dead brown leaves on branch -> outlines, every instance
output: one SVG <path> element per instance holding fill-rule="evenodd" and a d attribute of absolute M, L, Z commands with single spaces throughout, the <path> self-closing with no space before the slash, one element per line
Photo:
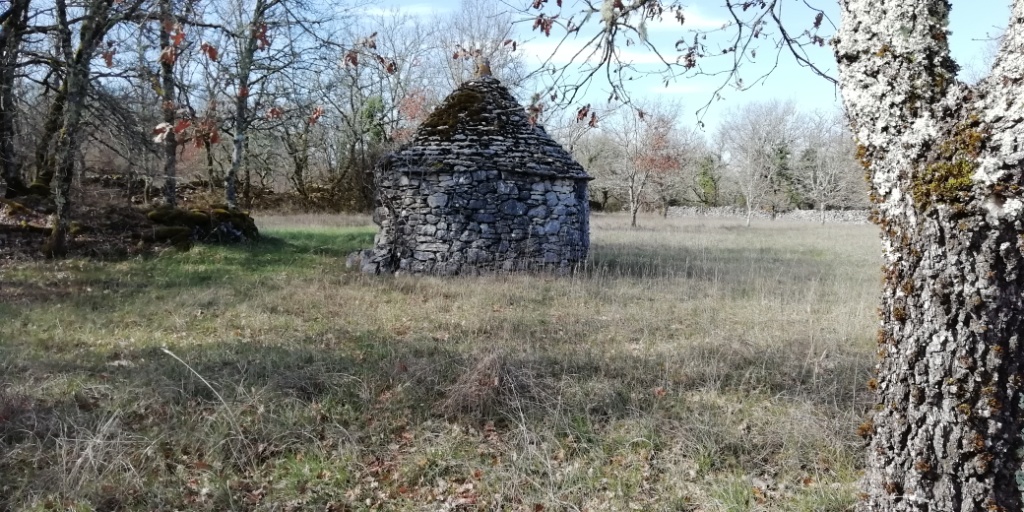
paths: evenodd
<path fill-rule="evenodd" d="M 534 30 L 539 30 L 550 38 L 551 32 L 558 15 L 550 16 L 550 17 L 542 13 L 536 17 L 532 28 Z"/>
<path fill-rule="evenodd" d="M 347 51 L 343 57 L 343 61 L 346 66 L 358 67 L 360 62 L 360 54 L 363 52 L 368 53 L 370 58 L 377 62 L 387 74 L 395 74 L 398 70 L 398 63 L 395 59 L 384 56 L 377 52 L 377 45 L 376 40 L 378 33 L 374 31 L 372 34 L 360 40 L 356 43 L 355 47 Z"/>
<path fill-rule="evenodd" d="M 350 65 L 354 67 L 358 66 L 359 62 L 359 57 L 358 53 L 354 50 L 350 50 L 345 54 L 344 61 L 345 65 Z"/>
<path fill-rule="evenodd" d="M 268 25 L 265 23 L 258 23 L 253 28 L 253 34 L 257 41 L 257 49 L 261 50 L 269 48 L 271 44 L 268 34 Z"/>
<path fill-rule="evenodd" d="M 218 50 L 212 45 L 206 42 L 203 42 L 200 47 L 201 52 L 205 54 L 211 61 L 217 61 L 218 57 Z"/>
<path fill-rule="evenodd" d="M 576 121 L 581 122 L 589 117 L 588 126 L 592 128 L 596 128 L 598 123 L 598 118 L 595 112 L 591 112 L 591 106 L 592 105 L 588 104 L 578 110 L 576 116 Z"/>

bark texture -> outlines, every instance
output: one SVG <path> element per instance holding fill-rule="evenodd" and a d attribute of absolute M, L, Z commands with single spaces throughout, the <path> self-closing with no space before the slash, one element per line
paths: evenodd
<path fill-rule="evenodd" d="M 1016 476 L 1021 469 L 1021 384 L 1024 356 L 1019 345 L 1024 335 L 1024 259 L 1021 154 L 1024 73 L 1023 0 L 1016 0 L 1006 41 L 990 78 L 973 88 L 959 82 L 947 46 L 949 3 L 944 0 L 843 0 L 843 25 L 835 43 L 845 104 L 868 175 L 884 245 L 885 278 L 881 312 L 878 375 L 870 385 L 877 388 L 878 402 L 871 421 L 861 429 L 870 436 L 862 509 L 884 511 L 1021 511 L 1022 503 Z"/>

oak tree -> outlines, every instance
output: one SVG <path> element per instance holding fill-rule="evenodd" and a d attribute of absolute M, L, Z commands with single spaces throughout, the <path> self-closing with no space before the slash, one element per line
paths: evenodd
<path fill-rule="evenodd" d="M 912 0 L 896 3 L 873 0 L 842 1 L 842 26 L 834 44 L 839 65 L 844 104 L 859 145 L 859 155 L 868 172 L 885 251 L 885 272 L 877 381 L 879 404 L 874 415 L 865 481 L 865 508 L 881 510 L 1022 510 L 1022 500 L 1018 480 L 1023 450 L 1021 388 L 1024 369 L 1024 224 L 1024 169 L 1021 164 L 1024 63 L 1024 1 L 1015 1 L 1007 34 L 990 75 L 973 87 L 959 80 L 948 46 L 950 2 L 941 0 Z"/>
<path fill-rule="evenodd" d="M 885 266 L 877 376 L 871 383 L 879 398 L 871 421 L 860 430 L 870 438 L 861 507 L 867 510 L 1018 511 L 1023 508 L 1019 478 L 1024 448 L 1021 386 L 1024 382 L 1024 170 L 1024 0 L 1014 0 L 1006 33 L 989 75 L 973 85 L 961 81 L 949 49 L 949 0 L 841 0 L 841 26 L 833 41 L 843 102 L 871 188 L 876 220 L 882 231 Z M 802 45 L 827 44 L 817 30 L 829 23 L 823 11 L 817 13 L 810 28 L 794 36 L 782 22 L 781 0 L 726 1 L 734 22 L 725 28 L 737 43 L 725 49 L 739 64 L 757 49 L 758 38 L 768 38 L 803 63 L 813 66 Z M 621 43 L 627 29 L 671 11 L 686 25 L 682 5 L 652 0 L 584 1 L 584 6 L 598 16 L 593 25 L 604 50 Z M 701 37 L 680 39 L 681 58 L 667 64 L 690 70 L 709 54 Z M 545 0 L 537 0 L 538 19 L 552 19 Z"/>

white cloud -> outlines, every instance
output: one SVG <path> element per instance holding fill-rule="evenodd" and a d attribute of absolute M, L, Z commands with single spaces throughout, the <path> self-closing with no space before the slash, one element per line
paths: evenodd
<path fill-rule="evenodd" d="M 666 53 L 662 47 L 663 52 L 660 57 L 654 52 L 642 47 L 624 47 L 617 50 L 618 59 L 623 63 L 638 65 L 647 65 L 664 66 L 663 59 L 672 65 L 678 53 L 671 49 Z"/>
<path fill-rule="evenodd" d="M 538 65 L 544 62 L 556 65 L 564 65 L 570 63 L 575 58 L 576 65 L 582 63 L 584 57 L 593 52 L 593 48 L 585 48 L 586 41 L 581 39 L 569 39 L 562 41 L 556 37 L 535 39 L 523 42 L 518 45 L 518 52 L 522 53 L 529 63 Z M 584 51 L 577 56 L 580 50 Z"/>
<path fill-rule="evenodd" d="M 667 31 L 679 33 L 685 30 L 711 30 L 720 28 L 728 23 L 728 20 L 707 15 L 703 13 L 698 9 L 694 7 L 683 9 L 684 19 L 684 23 L 680 24 L 676 18 L 674 13 L 666 12 L 660 20 L 650 21 L 647 25 L 648 31 Z"/>
<path fill-rule="evenodd" d="M 650 88 L 648 92 L 653 94 L 686 95 L 707 93 L 711 89 L 705 84 L 699 84 L 692 80 L 687 81 L 671 82 L 666 86 L 662 84 Z"/>
<path fill-rule="evenodd" d="M 452 9 L 427 3 L 410 3 L 412 4 L 367 7 L 361 11 L 369 16 L 380 17 L 388 17 L 400 15 L 419 17 L 424 17 L 436 14 L 450 11 Z"/>
<path fill-rule="evenodd" d="M 519 45 L 519 49 L 530 63 L 539 64 L 546 61 L 550 64 L 563 65 L 571 63 L 582 64 L 589 59 L 590 63 L 596 63 L 601 56 L 601 52 L 595 50 L 594 45 L 586 46 L 586 41 L 582 39 L 570 39 L 560 43 L 558 39 L 537 39 L 525 42 Z M 652 51 L 641 46 L 632 46 L 620 45 L 615 51 L 618 61 L 625 64 L 642 65 L 665 66 L 660 57 Z M 666 52 L 661 53 L 663 58 L 670 63 L 674 62 L 678 54 L 671 48 Z"/>
<path fill-rule="evenodd" d="M 688 8 L 684 10 L 685 22 L 682 26 L 672 13 L 666 13 L 660 20 L 647 22 L 647 30 L 650 40 L 661 52 L 663 57 L 670 63 L 674 62 L 679 53 L 673 44 L 689 30 L 711 30 L 720 28 L 728 22 L 724 19 L 710 16 L 695 8 Z M 529 62 L 538 64 L 547 61 L 552 64 L 559 65 L 568 64 L 574 57 L 577 64 L 582 63 L 584 57 L 594 52 L 593 46 L 584 48 L 595 32 L 584 29 L 581 34 L 560 43 L 559 37 L 549 37 L 537 36 L 519 45 L 520 50 Z M 637 65 L 663 65 L 661 59 L 653 52 L 638 44 L 629 46 L 623 40 L 616 50 L 621 62 Z"/>

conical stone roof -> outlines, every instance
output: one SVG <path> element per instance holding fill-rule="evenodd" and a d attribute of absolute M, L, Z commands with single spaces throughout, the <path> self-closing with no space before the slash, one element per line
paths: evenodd
<path fill-rule="evenodd" d="M 497 79 L 490 76 L 482 76 L 465 82 L 445 99 L 420 126 L 410 143 L 389 157 L 393 169 L 403 172 L 449 172 L 472 171 L 482 169 L 576 179 L 591 179 L 581 165 L 539 126 L 529 122 L 526 111 Z"/>

